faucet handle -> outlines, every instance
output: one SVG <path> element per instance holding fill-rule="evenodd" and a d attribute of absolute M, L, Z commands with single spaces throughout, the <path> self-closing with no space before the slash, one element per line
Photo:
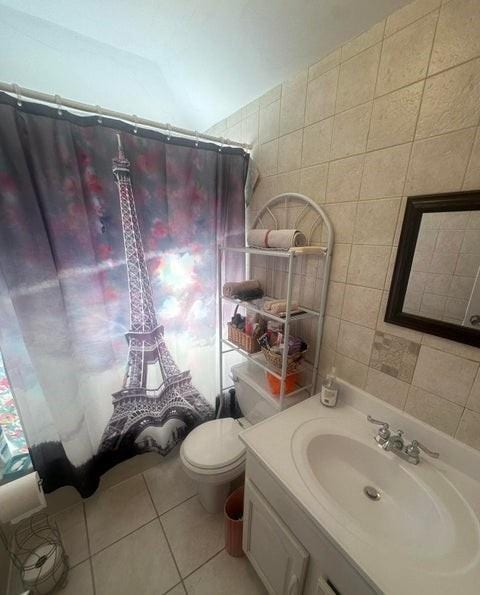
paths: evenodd
<path fill-rule="evenodd" d="M 367 415 L 367 418 L 368 422 L 378 425 L 383 426 L 383 428 L 387 429 L 389 428 L 389 424 L 386 422 L 379 420 L 374 419 L 371 415 Z"/>
<path fill-rule="evenodd" d="M 374 419 L 371 415 L 367 415 L 367 419 L 369 422 L 380 426 L 377 437 L 377 441 L 381 440 L 384 441 L 388 440 L 390 436 L 389 424 L 383 421 Z"/>
<path fill-rule="evenodd" d="M 441 455 L 437 452 L 432 451 L 422 444 L 416 440 L 413 440 L 410 445 L 406 449 L 406 453 L 412 456 L 418 455 L 420 450 L 421 450 L 431 457 L 437 459 Z"/>

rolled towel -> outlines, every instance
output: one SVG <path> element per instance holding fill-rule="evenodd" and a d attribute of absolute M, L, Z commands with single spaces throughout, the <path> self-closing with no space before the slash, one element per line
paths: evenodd
<path fill-rule="evenodd" d="M 258 299 L 263 297 L 264 294 L 262 288 L 258 288 L 254 289 L 249 289 L 237 292 L 233 297 L 245 301 L 249 301 Z"/>
<path fill-rule="evenodd" d="M 273 300 L 265 303 L 263 308 L 266 312 L 270 312 L 272 314 L 281 314 L 286 312 L 287 306 L 287 300 Z M 295 311 L 299 309 L 299 304 L 295 301 L 291 301 L 291 311 Z"/>
<path fill-rule="evenodd" d="M 292 247 L 304 246 L 307 245 L 307 241 L 306 237 L 301 231 L 294 229 L 273 230 L 263 229 L 253 229 L 248 231 L 247 236 L 247 242 L 250 247 L 271 248 L 283 249 L 287 250 Z"/>
<path fill-rule="evenodd" d="M 257 280 L 245 280 L 247 281 L 235 282 L 228 282 L 223 285 L 223 295 L 226 297 L 236 297 L 239 292 L 251 291 L 261 289 L 261 283 Z"/>

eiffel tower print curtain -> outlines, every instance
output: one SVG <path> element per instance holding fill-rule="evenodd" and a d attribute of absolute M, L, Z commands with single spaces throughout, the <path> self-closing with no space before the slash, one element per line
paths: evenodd
<path fill-rule="evenodd" d="M 158 132 L 137 130 L 122 122 L 74 115 L 37 104 L 17 104 L 13 98 L 0 94 L 0 349 L 29 443 L 33 464 L 44 481 L 44 490 L 51 491 L 64 485 L 73 485 L 85 498 L 97 488 L 100 475 L 117 463 L 141 452 L 152 451 L 167 454 L 191 429 L 212 417 L 215 394 L 216 272 L 216 247 L 219 242 L 244 245 L 244 190 L 249 156 L 242 150 L 164 136 Z M 231 261 L 231 277 L 242 275 L 242 261 Z"/>

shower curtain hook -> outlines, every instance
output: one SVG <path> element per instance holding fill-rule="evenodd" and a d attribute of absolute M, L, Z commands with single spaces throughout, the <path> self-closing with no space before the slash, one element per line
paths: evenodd
<path fill-rule="evenodd" d="M 22 106 L 21 91 L 21 90 L 18 84 L 12 84 L 13 90 L 15 93 L 17 97 L 17 106 L 20 107 Z"/>
<path fill-rule="evenodd" d="M 61 97 L 57 94 L 56 96 L 55 94 L 55 101 L 57 105 L 57 114 L 60 116 L 62 116 L 63 112 L 61 101 Z"/>
<path fill-rule="evenodd" d="M 171 139 L 171 124 L 169 123 L 167 123 L 167 140 L 170 141 Z"/>
<path fill-rule="evenodd" d="M 195 147 L 197 147 L 198 149 L 199 143 L 199 135 L 197 130 L 195 130 Z"/>
<path fill-rule="evenodd" d="M 138 119 L 137 115 L 133 114 L 132 119 L 133 117 L 134 126 L 133 130 L 134 134 L 137 134 L 138 130 Z"/>
<path fill-rule="evenodd" d="M 221 143 L 219 148 L 219 152 L 223 152 L 222 151 L 224 145 L 225 139 L 224 137 L 221 137 L 220 140 Z"/>
<path fill-rule="evenodd" d="M 97 120 L 98 124 L 102 124 L 102 108 L 98 105 L 96 106 L 97 114 Z"/>

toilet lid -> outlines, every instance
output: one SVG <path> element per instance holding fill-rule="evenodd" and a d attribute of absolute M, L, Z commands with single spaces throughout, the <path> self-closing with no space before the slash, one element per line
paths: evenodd
<path fill-rule="evenodd" d="M 188 435 L 183 444 L 183 453 L 187 461 L 194 466 L 207 469 L 218 468 L 224 467 L 233 463 L 242 457 L 245 452 L 245 447 L 237 435 L 242 429 L 238 423 L 232 418 L 226 418 L 224 419 L 218 419 L 207 422 L 199 426 Z"/>

